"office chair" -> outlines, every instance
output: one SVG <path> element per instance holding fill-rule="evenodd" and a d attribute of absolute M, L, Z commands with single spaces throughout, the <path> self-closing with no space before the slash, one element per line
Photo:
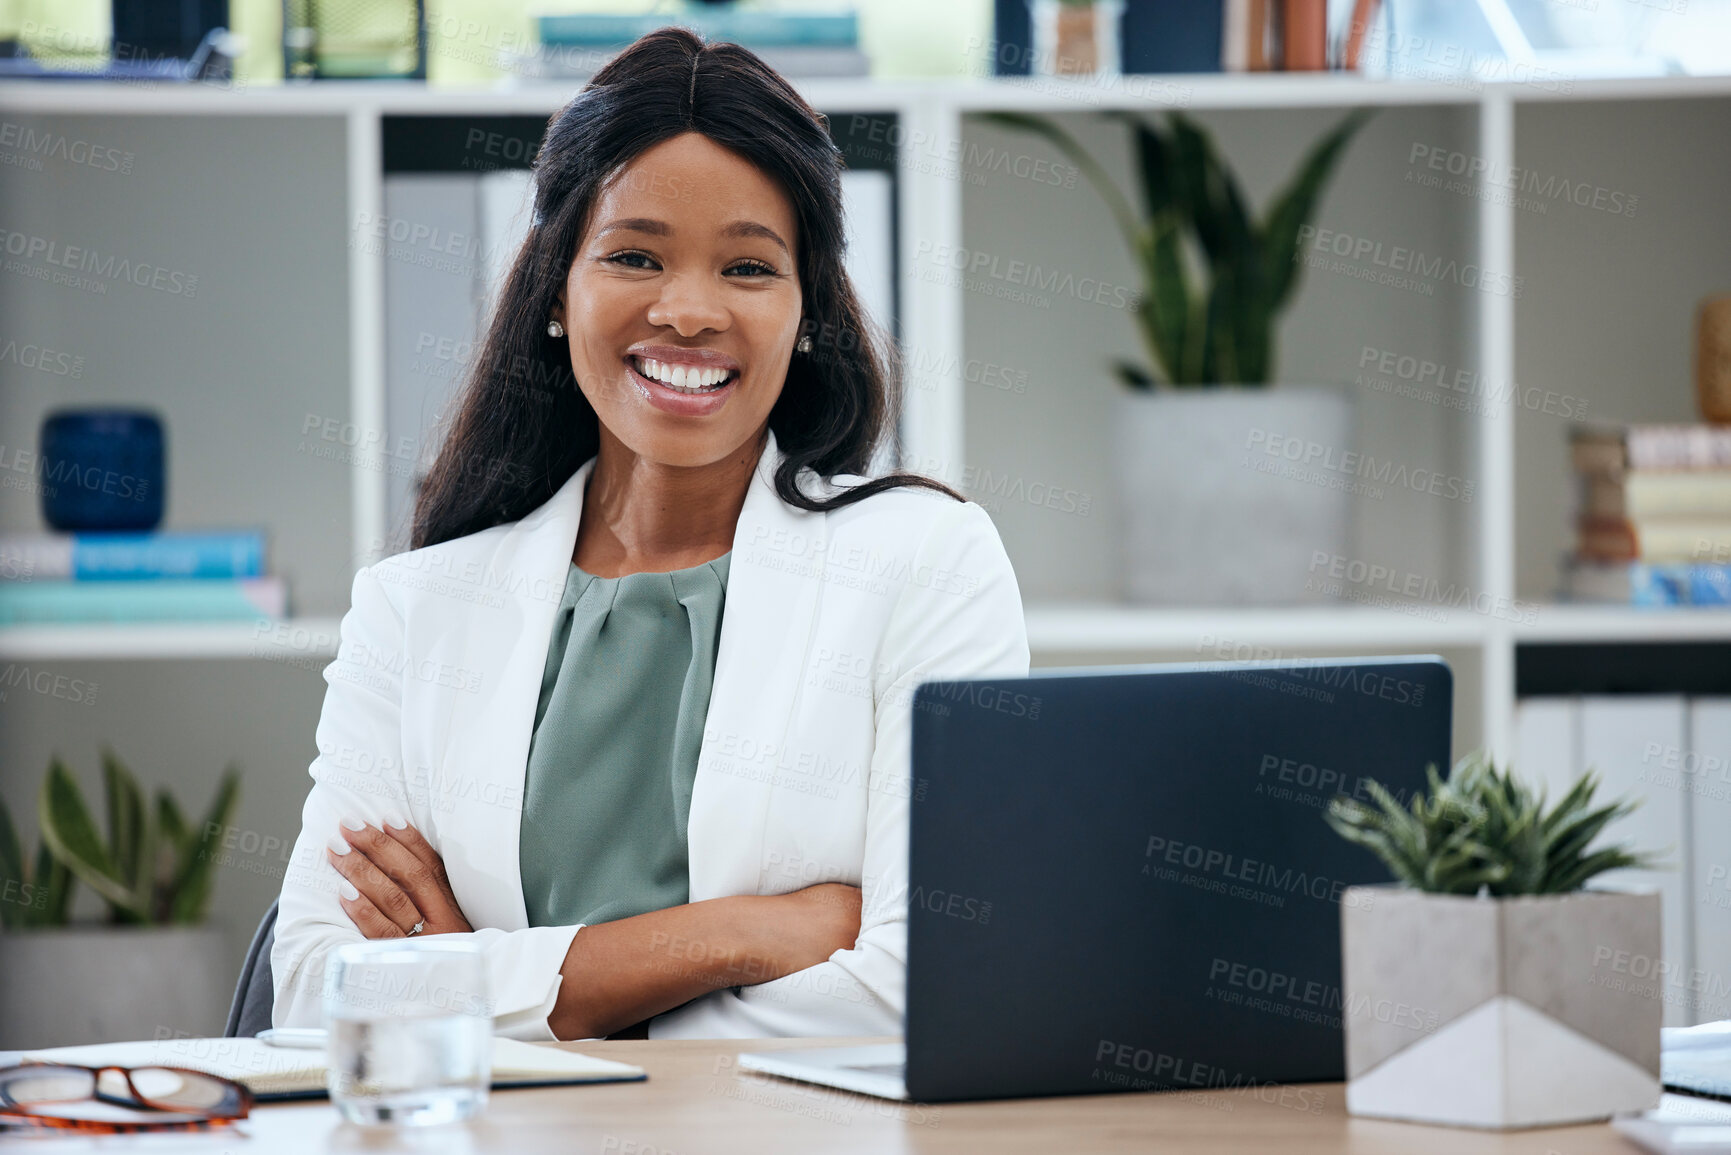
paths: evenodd
<path fill-rule="evenodd" d="M 272 1026 L 274 991 L 271 963 L 271 953 L 278 910 L 278 903 L 274 900 L 262 919 L 248 948 L 239 977 L 224 1031 L 224 1037 L 253 1037 Z"/>

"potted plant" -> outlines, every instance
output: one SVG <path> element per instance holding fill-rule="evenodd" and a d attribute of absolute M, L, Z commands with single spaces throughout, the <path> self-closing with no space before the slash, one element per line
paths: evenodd
<path fill-rule="evenodd" d="M 1374 851 L 1400 881 L 1397 887 L 1351 889 L 1341 904 L 1348 1108 L 1353 1114 L 1485 1128 L 1512 1128 L 1579 1122 L 1652 1107 L 1659 1101 L 1661 992 L 1630 976 L 1660 958 L 1659 894 L 1584 890 L 1585 884 L 1605 871 L 1653 866 L 1649 857 L 1619 845 L 1594 847 L 1604 829 L 1634 808 L 1625 802 L 1594 806 L 1595 776 L 1583 776 L 1555 806 L 1480 753 L 1462 758 L 1443 782 L 1431 766 L 1428 788 L 1404 807 L 1378 786 L 1370 788 L 1371 804 L 1337 797 L 1325 817 L 1339 834 Z M 1419 1034 L 1387 1008 L 1411 1007 L 1436 1028 Z"/>
<path fill-rule="evenodd" d="M 149 807 L 133 775 L 110 750 L 102 752 L 102 772 L 107 808 L 107 838 L 100 834 L 75 779 L 58 758 L 52 759 L 38 796 L 38 823 L 42 841 L 31 870 L 9 812 L 0 802 L 0 1020 L 0 1048 L 9 1049 L 156 1037 L 165 1029 L 218 1033 L 233 981 L 223 932 L 203 925 L 219 851 L 238 797 L 238 772 L 227 769 L 202 822 L 189 825 L 170 793 L 160 789 Z M 74 924 L 70 920 L 72 890 L 78 881 L 91 888 L 108 907 L 107 924 Z"/>
<path fill-rule="evenodd" d="M 1308 578 L 1315 551 L 1344 555 L 1350 524 L 1350 488 L 1316 467 L 1313 445 L 1337 463 L 1352 451 L 1355 424 L 1351 396 L 1342 389 L 1285 385 L 1275 389 L 1275 323 L 1302 281 L 1299 241 L 1345 148 L 1371 112 L 1350 113 L 1309 150 L 1292 179 L 1257 219 L 1207 133 L 1190 118 L 1173 111 L 1164 129 L 1130 113 L 1120 115 L 1132 131 L 1143 209 L 1139 212 L 1097 161 L 1065 130 L 1046 118 L 1016 113 L 989 114 L 984 120 L 1044 137 L 1084 173 L 1110 210 L 1140 272 L 1141 293 L 1132 313 L 1146 361 L 1116 363 L 1114 373 L 1125 388 L 1113 417 L 1116 467 L 1125 519 L 1122 536 L 1127 597 L 1149 603 L 1240 604 L 1318 601 L 1330 596 Z M 1286 455 L 1292 446 L 1302 451 L 1297 463 Z"/>

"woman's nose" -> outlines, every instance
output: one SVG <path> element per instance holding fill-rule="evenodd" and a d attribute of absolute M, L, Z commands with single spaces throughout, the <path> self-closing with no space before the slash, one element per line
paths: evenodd
<path fill-rule="evenodd" d="M 727 327 L 729 315 L 718 299 L 718 290 L 705 277 L 676 276 L 668 278 L 661 294 L 648 310 L 647 319 L 652 325 L 670 327 L 683 337 L 695 336 L 704 331 L 718 331 Z"/>

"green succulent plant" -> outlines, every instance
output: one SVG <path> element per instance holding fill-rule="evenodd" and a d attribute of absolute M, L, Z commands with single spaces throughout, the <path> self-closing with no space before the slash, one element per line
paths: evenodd
<path fill-rule="evenodd" d="M 1582 776 L 1554 807 L 1508 770 L 1499 770 L 1485 753 L 1475 752 L 1460 759 L 1443 781 L 1434 765 L 1427 768 L 1428 792 L 1416 792 L 1405 808 L 1377 782 L 1366 783 L 1374 805 L 1342 796 L 1333 800 L 1324 818 L 1344 838 L 1371 849 L 1404 885 L 1430 893 L 1470 895 L 1486 892 L 1496 897 L 1577 892 L 1590 879 L 1611 869 L 1655 867 L 1653 856 L 1632 851 L 1622 844 L 1592 849 L 1593 842 L 1611 823 L 1633 811 L 1639 803 L 1620 801 L 1594 808 L 1592 799 L 1600 783 L 1593 772 Z"/>
<path fill-rule="evenodd" d="M 1106 203 L 1135 258 L 1144 288 L 1133 312 L 1149 363 L 1116 362 L 1117 376 L 1132 389 L 1268 384 L 1274 371 L 1274 320 L 1290 301 L 1302 275 L 1298 242 L 1346 145 L 1373 111 L 1360 109 L 1348 115 L 1310 149 L 1291 181 L 1274 199 L 1260 220 L 1254 218 L 1234 177 L 1204 130 L 1180 112 L 1168 113 L 1165 131 L 1130 113 L 1116 114 L 1133 129 L 1136 167 L 1145 208 L 1141 215 L 1097 161 L 1066 131 L 1046 118 L 1020 113 L 985 113 L 982 120 L 1044 137 L 1078 167 Z"/>
<path fill-rule="evenodd" d="M 38 848 L 33 869 L 27 869 L 28 859 L 4 802 L 0 802 L 0 926 L 8 930 L 23 930 L 64 925 L 67 921 L 73 881 L 69 871 L 52 854 L 45 841 Z"/>
<path fill-rule="evenodd" d="M 216 855 L 238 799 L 239 772 L 232 766 L 225 771 L 209 808 L 200 824 L 189 825 L 167 790 L 157 790 L 154 808 L 149 808 L 134 776 L 111 750 L 102 751 L 102 768 L 108 823 L 108 839 L 101 837 L 76 781 L 59 757 L 52 758 L 38 797 L 38 823 L 42 838 L 34 872 L 26 876 L 22 850 L 7 809 L 0 803 L 0 872 L 30 891 L 30 902 L 0 902 L 0 913 L 9 929 L 64 925 L 68 920 L 69 900 L 74 881 L 85 883 L 109 905 L 111 923 L 193 925 L 204 919 L 213 881 Z"/>

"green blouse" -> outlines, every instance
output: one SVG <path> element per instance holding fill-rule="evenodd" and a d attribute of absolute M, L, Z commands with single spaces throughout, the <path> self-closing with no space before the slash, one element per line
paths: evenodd
<path fill-rule="evenodd" d="M 545 663 L 528 762 L 520 835 L 520 868 L 529 926 L 564 926 L 603 923 L 689 902 L 688 825 L 693 784 L 713 679 L 730 553 L 685 570 L 601 578 L 571 565 Z"/>

